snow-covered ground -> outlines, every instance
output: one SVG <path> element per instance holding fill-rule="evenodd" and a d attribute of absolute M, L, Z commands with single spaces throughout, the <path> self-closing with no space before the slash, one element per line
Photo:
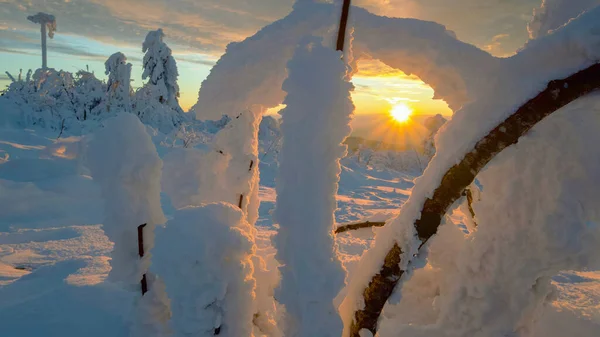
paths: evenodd
<path fill-rule="evenodd" d="M 0 131 L 0 258 L 0 316 L 2 320 L 2 336 L 54 336 L 128 336 L 128 320 L 133 297 L 113 283 L 105 281 L 110 270 L 109 258 L 113 245 L 108 239 L 102 228 L 104 206 L 100 188 L 92 179 L 83 157 L 83 137 L 71 137 L 57 140 L 54 132 L 5 128 Z M 389 170 L 369 169 L 356 163 L 352 158 L 345 158 L 343 163 L 336 218 L 339 223 L 357 220 L 377 212 L 396 210 L 409 194 L 413 176 Z M 258 252 L 265 257 L 269 268 L 275 268 L 274 249 L 271 244 L 271 238 L 277 230 L 272 226 L 271 214 L 276 198 L 272 157 L 268 155 L 261 167 L 261 184 L 259 194 L 261 201 L 257 240 Z M 369 229 L 355 233 L 338 235 L 343 263 L 349 267 L 353 264 L 370 242 Z M 162 204 L 166 215 L 169 219 L 174 211 L 169 199 L 163 195 Z M 158 152 L 164 155 L 173 149 L 160 146 L 161 138 L 157 137 Z"/>
<path fill-rule="evenodd" d="M 0 270 L 0 311 L 2 336 L 36 337 L 105 336 L 129 336 L 128 321 L 134 299 L 131 294 L 106 279 L 110 269 L 109 256 L 113 246 L 102 230 L 103 211 L 104 207 L 99 186 L 92 180 L 82 157 L 83 138 L 73 137 L 56 140 L 55 134 L 37 130 L 2 129 L 0 133 Z M 342 159 L 342 170 L 337 202 L 336 221 L 341 224 L 362 219 L 389 218 L 410 195 L 415 175 L 386 169 L 368 168 L 351 157 Z M 589 326 L 584 331 L 600 328 L 600 273 L 590 272 L 577 273 L 564 272 L 553 279 L 559 291 L 553 304 L 554 310 L 543 316 L 540 328 L 551 329 L 554 336 L 557 331 L 570 331 L 568 325 Z M 258 254 L 263 256 L 269 269 L 275 268 L 275 252 L 270 239 L 277 232 L 270 218 L 276 199 L 274 176 L 276 170 L 272 152 L 262 155 L 260 196 L 261 202 L 256 241 Z M 371 245 L 373 233 L 370 228 L 336 235 L 341 261 L 351 274 L 362 252 Z M 163 195 L 162 204 L 166 217 L 170 218 L 175 211 L 168 198 Z M 456 223 L 464 222 L 465 215 L 458 210 L 451 216 Z M 154 139 L 162 156 L 172 149 L 160 146 L 160 136 Z M 555 321 L 561 321 L 561 327 L 556 326 Z"/>

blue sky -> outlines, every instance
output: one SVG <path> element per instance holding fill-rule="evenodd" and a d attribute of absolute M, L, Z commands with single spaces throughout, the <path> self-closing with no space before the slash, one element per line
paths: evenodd
<path fill-rule="evenodd" d="M 37 68 L 41 64 L 39 46 L 40 35 L 38 26 L 26 20 L 26 16 L 41 11 L 57 16 L 58 29 L 54 39 L 49 41 L 48 62 L 50 67 L 72 71 L 83 69 L 88 65 L 100 78 L 104 78 L 103 62 L 114 52 L 120 51 L 126 54 L 133 67 L 134 86 L 141 86 L 141 44 L 147 31 L 162 27 L 167 35 L 165 40 L 173 50 L 179 68 L 182 105 L 186 108 L 194 103 L 201 83 L 228 43 L 241 40 L 253 34 L 262 27 L 284 16 L 291 11 L 293 0 L 0 0 L 0 61 L 2 73 L 6 70 L 14 75 L 21 69 Z M 474 44 L 498 56 L 511 55 L 528 40 L 527 25 L 534 8 L 541 4 L 539 0 L 355 0 L 353 4 L 364 7 L 377 14 L 400 17 L 411 17 L 439 22 L 455 32 L 461 40 Z M 3 74 L 0 78 L 0 86 L 4 87 L 8 82 Z M 355 82 L 360 85 L 365 79 L 357 78 Z M 378 84 L 369 81 L 370 88 Z"/>

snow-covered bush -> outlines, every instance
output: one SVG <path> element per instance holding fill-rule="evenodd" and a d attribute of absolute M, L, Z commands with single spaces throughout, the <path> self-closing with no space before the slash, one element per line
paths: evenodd
<path fill-rule="evenodd" d="M 94 74 L 83 70 L 81 70 L 76 73 L 76 77 L 74 89 L 75 90 L 76 116 L 77 120 L 81 121 L 85 121 L 91 118 L 98 119 L 100 114 L 100 108 L 106 97 L 107 88 L 106 84 L 96 78 Z"/>
<path fill-rule="evenodd" d="M 121 111 L 133 112 L 145 123 L 168 135 L 184 123 L 191 123 L 192 119 L 181 110 L 177 101 L 179 90 L 177 83 L 177 71 L 175 61 L 171 55 L 171 50 L 162 42 L 163 32 L 159 30 L 148 34 L 143 46 L 146 55 L 144 59 L 144 78 L 149 78 L 148 83 L 133 94 L 130 83 L 131 79 L 131 66 L 124 54 L 117 52 L 110 56 L 105 63 L 105 72 L 108 78 L 105 84 L 88 71 L 77 71 L 75 78 L 71 72 L 49 68 L 36 70 L 32 77 L 30 71 L 24 80 L 20 73 L 18 78 L 8 75 L 14 80 L 0 96 L 0 107 L 3 111 L 1 118 L 3 124 L 25 127 L 36 127 L 58 131 L 57 134 L 78 134 L 90 132 L 101 126 L 102 121 L 115 115 Z"/>
<path fill-rule="evenodd" d="M 0 99 L 4 105 L 11 105 L 12 109 L 6 109 L 4 118 L 10 124 L 21 127 L 35 126 L 58 131 L 65 129 L 77 128 L 76 121 L 76 114 L 77 108 L 74 90 L 74 80 L 71 73 L 50 68 L 45 70 L 37 69 L 29 81 L 18 81 L 11 83 Z"/>

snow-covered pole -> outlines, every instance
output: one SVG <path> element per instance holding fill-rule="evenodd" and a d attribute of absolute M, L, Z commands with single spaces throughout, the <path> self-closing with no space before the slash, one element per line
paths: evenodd
<path fill-rule="evenodd" d="M 40 12 L 35 15 L 26 17 L 28 20 L 41 25 L 41 36 L 42 58 L 42 69 L 47 69 L 47 59 L 46 36 L 47 33 L 50 38 L 53 38 L 56 27 L 56 21 L 55 16 Z"/>
<path fill-rule="evenodd" d="M 41 36 L 42 56 L 42 69 L 46 69 L 47 67 L 47 52 L 46 45 L 47 41 L 46 36 L 46 26 L 45 24 L 41 24 Z"/>
<path fill-rule="evenodd" d="M 347 66 L 340 58 L 340 52 L 324 46 L 320 38 L 308 37 L 296 48 L 293 58 L 288 62 L 288 77 L 281 88 L 288 93 L 284 102 L 286 108 L 280 112 L 282 116 L 281 128 L 283 137 L 276 189 L 277 193 L 276 206 L 273 217 L 280 227 L 273 243 L 277 249 L 276 258 L 280 262 L 281 282 L 275 293 L 279 303 L 285 306 L 286 317 L 284 327 L 284 336 L 312 336 L 329 337 L 338 336 L 342 328 L 342 323 L 333 302 L 336 294 L 344 285 L 345 272 L 338 257 L 333 236 L 334 214 L 337 205 L 335 197 L 341 171 L 340 160 L 346 153 L 346 146 L 341 144 L 351 131 L 349 126 L 354 109 L 350 94 L 353 88 L 347 77 Z"/>
<path fill-rule="evenodd" d="M 341 15 L 339 28 L 337 42 L 337 46 L 336 50 L 340 51 L 344 51 L 344 49 L 346 30 L 349 13 L 351 2 L 351 0 L 344 0 L 344 2 L 342 8 L 342 13 Z"/>

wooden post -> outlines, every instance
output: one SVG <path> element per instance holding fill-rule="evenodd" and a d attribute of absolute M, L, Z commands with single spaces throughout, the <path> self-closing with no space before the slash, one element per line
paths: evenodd
<path fill-rule="evenodd" d="M 143 234 L 143 230 L 146 225 L 147 224 L 143 224 L 139 226 L 138 227 L 138 249 L 140 258 L 144 257 L 144 249 Z M 144 273 L 141 282 L 142 297 L 148 290 L 147 281 L 146 276 Z"/>
<path fill-rule="evenodd" d="M 345 50 L 344 49 L 345 39 L 347 23 L 349 15 L 351 0 L 344 0 L 340 22 L 337 40 L 337 46 L 336 50 L 341 51 Z"/>

